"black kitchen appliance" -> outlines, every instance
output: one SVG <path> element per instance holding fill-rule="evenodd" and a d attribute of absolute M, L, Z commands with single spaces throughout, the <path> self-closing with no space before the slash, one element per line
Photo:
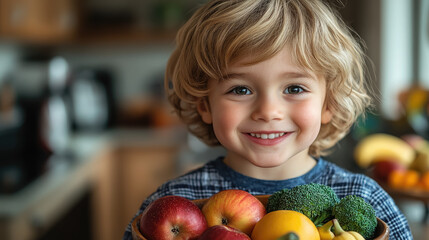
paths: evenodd
<path fill-rule="evenodd" d="M 72 113 L 72 124 L 74 131 L 78 132 L 87 131 L 102 131 L 112 127 L 115 125 L 115 115 L 116 111 L 114 91 L 114 76 L 113 71 L 108 68 L 81 68 L 76 70 L 73 75 L 73 79 L 70 85 L 70 93 Z"/>

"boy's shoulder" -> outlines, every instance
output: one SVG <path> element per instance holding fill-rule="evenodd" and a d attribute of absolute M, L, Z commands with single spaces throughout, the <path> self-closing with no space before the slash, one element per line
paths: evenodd
<path fill-rule="evenodd" d="M 347 179 L 367 179 L 371 181 L 373 180 L 368 176 L 362 173 L 349 170 L 334 163 L 328 160 L 322 159 L 318 160 L 322 162 L 320 166 L 324 169 L 323 174 L 327 177 L 335 178 L 340 179 L 346 180 Z"/>
<path fill-rule="evenodd" d="M 397 211 L 394 202 L 384 189 L 372 178 L 362 173 L 358 173 L 352 172 L 337 165 L 333 163 L 328 161 L 324 161 L 324 165 L 325 170 L 321 177 L 318 180 L 319 183 L 330 186 L 338 196 L 340 199 L 348 195 L 354 195 L 362 197 L 366 201 L 375 207 L 376 209 L 384 206 L 386 208 L 395 208 L 394 212 Z"/>
<path fill-rule="evenodd" d="M 341 197 L 352 194 L 359 195 L 365 198 L 371 198 L 375 192 L 380 191 L 381 188 L 377 182 L 365 174 L 361 173 L 352 172 L 333 163 L 329 161 L 323 160 L 324 170 L 320 177 L 319 182 L 326 185 L 331 186 L 337 194 Z"/>

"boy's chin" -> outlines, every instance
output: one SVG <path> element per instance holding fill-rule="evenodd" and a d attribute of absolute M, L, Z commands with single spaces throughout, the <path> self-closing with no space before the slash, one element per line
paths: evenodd
<path fill-rule="evenodd" d="M 305 152 L 293 155 L 287 154 L 278 156 L 278 154 L 261 155 L 249 160 L 250 163 L 257 167 L 262 168 L 280 168 L 284 167 L 289 168 L 295 168 L 295 167 L 299 169 L 303 166 L 309 165 L 313 165 L 315 161 L 312 157 Z"/>

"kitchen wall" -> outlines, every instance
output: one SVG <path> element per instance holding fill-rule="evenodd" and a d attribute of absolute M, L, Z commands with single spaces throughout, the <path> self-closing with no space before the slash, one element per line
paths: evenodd
<path fill-rule="evenodd" d="M 411 83 L 429 88 L 429 71 L 428 67 L 429 59 L 429 0 L 423 0 L 408 1 L 400 0 L 383 0 L 382 3 L 381 19 L 382 23 L 381 42 L 381 74 L 380 74 L 382 97 L 382 112 L 386 117 L 394 119 L 398 117 L 398 112 L 391 111 L 398 108 L 398 103 L 391 100 L 397 97 L 400 92 L 409 87 Z"/>
<path fill-rule="evenodd" d="M 120 102 L 143 96 L 152 95 L 154 84 L 162 85 L 165 66 L 169 56 L 172 50 L 172 46 L 168 45 L 154 45 L 152 46 L 135 46 L 91 47 L 87 48 L 71 49 L 64 48 L 59 50 L 57 54 L 66 58 L 74 68 L 86 67 L 93 68 L 107 68 L 113 71 L 116 80 L 115 85 L 116 97 Z"/>
<path fill-rule="evenodd" d="M 418 20 L 417 18 L 418 24 L 418 53 L 419 51 L 418 60 L 419 64 L 418 73 L 418 78 L 424 87 L 429 88 L 429 69 L 427 68 L 429 61 L 429 0 L 420 0 L 419 11 Z"/>

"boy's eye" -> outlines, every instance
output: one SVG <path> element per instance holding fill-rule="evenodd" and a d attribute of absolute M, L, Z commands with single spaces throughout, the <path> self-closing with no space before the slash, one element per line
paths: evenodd
<path fill-rule="evenodd" d="M 246 87 L 242 86 L 238 86 L 238 87 L 233 88 L 230 92 L 237 95 L 246 95 L 251 94 L 251 91 Z"/>
<path fill-rule="evenodd" d="M 285 93 L 288 94 L 297 94 L 301 93 L 305 91 L 301 86 L 293 85 L 294 86 L 289 86 L 285 89 Z"/>

